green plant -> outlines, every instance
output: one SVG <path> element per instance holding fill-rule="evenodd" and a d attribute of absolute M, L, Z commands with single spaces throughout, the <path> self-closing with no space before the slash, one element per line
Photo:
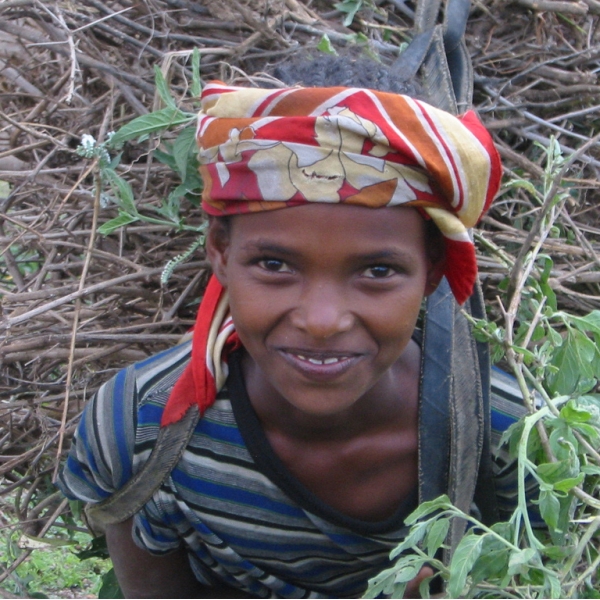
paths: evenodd
<path fill-rule="evenodd" d="M 375 8 L 375 6 L 371 0 L 343 0 L 335 4 L 334 7 L 345 15 L 343 22 L 346 27 L 350 26 L 354 20 L 358 12 L 364 7 Z"/>
<path fill-rule="evenodd" d="M 73 532 L 66 540 L 63 536 L 38 538 L 19 533 L 16 528 L 3 536 L 3 543 L 0 547 L 0 568 L 7 568 L 27 550 L 32 550 L 28 559 L 22 562 L 2 585 L 6 591 L 20 595 L 27 594 L 27 597 L 39 598 L 56 597 L 68 590 L 78 590 L 82 592 L 97 594 L 102 586 L 103 574 L 109 567 L 109 561 L 104 557 L 97 555 L 89 561 L 81 562 L 79 551 L 90 542 L 90 535 L 80 532 Z"/>
<path fill-rule="evenodd" d="M 99 233 L 108 235 L 120 228 L 139 221 L 170 227 L 178 231 L 193 231 L 199 234 L 197 240 L 186 253 L 167 263 L 162 279 L 163 283 L 167 280 L 176 265 L 187 259 L 204 240 L 205 222 L 198 226 L 188 225 L 183 217 L 182 199 L 197 205 L 202 189 L 202 182 L 199 175 L 195 138 L 197 113 L 183 111 L 178 107 L 161 70 L 155 65 L 155 82 L 157 93 L 164 107 L 129 121 L 116 132 L 109 133 L 105 142 L 98 142 L 90 135 L 83 135 L 77 151 L 80 155 L 97 161 L 103 206 L 117 205 L 118 215 L 97 228 Z M 178 177 L 180 182 L 159 205 L 141 205 L 137 202 L 131 185 L 124 176 L 120 167 L 122 153 L 119 152 L 125 143 L 134 140 L 141 142 L 147 140 L 152 136 L 157 136 L 155 147 L 152 151 L 153 157 L 171 169 Z M 192 53 L 192 78 L 189 88 L 192 99 L 197 99 L 201 91 L 199 71 L 200 59 L 199 51 L 195 49 Z"/>
<path fill-rule="evenodd" d="M 570 194 L 559 184 L 576 156 L 565 162 L 554 140 L 546 152 L 546 167 L 540 191 L 527 180 L 511 181 L 507 187 L 524 189 L 539 207 L 530 234 L 531 243 L 514 260 L 480 234 L 479 240 L 504 263 L 508 273 L 505 297 L 499 302 L 503 320 L 501 325 L 480 320 L 473 323 L 476 334 L 490 343 L 495 358 L 504 360 L 516 378 L 529 414 L 507 431 L 503 439 L 518 462 L 518 500 L 510 520 L 487 527 L 475 518 L 456 509 L 446 495 L 420 506 L 405 521 L 411 528 L 408 536 L 392 553 L 397 562 L 370 582 L 366 597 L 375 597 L 381 592 L 401 598 L 407 584 L 425 563 L 433 566 L 445 581 L 447 597 L 570 598 L 600 598 L 600 396 L 596 391 L 600 375 L 600 310 L 584 316 L 577 316 L 558 309 L 556 297 L 551 287 L 552 259 L 541 252 L 544 241 L 552 232 Z M 452 518 L 464 518 L 470 526 L 455 551 L 449 566 L 438 559 Z M 547 527 L 535 530 L 530 519 L 530 505 L 535 505 Z M 527 498 L 526 476 L 537 482 L 537 497 Z M 424 598 L 429 595 L 429 579 L 421 585 Z"/>

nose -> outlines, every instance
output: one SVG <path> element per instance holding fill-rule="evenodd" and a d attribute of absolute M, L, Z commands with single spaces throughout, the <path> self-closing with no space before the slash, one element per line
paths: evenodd
<path fill-rule="evenodd" d="M 315 339 L 326 339 L 350 330 L 354 323 L 354 317 L 348 307 L 347 294 L 337 286 L 332 284 L 316 283 L 316 284 L 304 287 L 297 307 L 292 314 L 293 325 Z"/>

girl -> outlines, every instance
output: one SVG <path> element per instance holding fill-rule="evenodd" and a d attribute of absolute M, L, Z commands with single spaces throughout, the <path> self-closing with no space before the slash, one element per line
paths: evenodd
<path fill-rule="evenodd" d="M 132 518 L 106 528 L 107 539 L 120 584 L 128 597 L 356 597 L 364 593 L 368 579 L 389 565 L 388 554 L 405 536 L 404 518 L 417 506 L 420 480 L 429 476 L 419 449 L 418 429 L 427 403 L 420 390 L 421 352 L 416 325 L 423 298 L 433 292 L 444 274 L 459 304 L 470 296 L 476 276 L 475 251 L 467 233 L 491 203 L 499 185 L 501 166 L 490 136 L 472 112 L 458 118 L 405 95 L 344 87 L 264 89 L 230 87 L 218 82 L 205 86 L 197 132 L 204 183 L 203 206 L 211 219 L 206 248 L 214 273 L 202 302 L 192 340 L 119 373 L 88 405 L 59 484 L 68 496 L 91 502 L 105 502 L 143 468 L 159 434 L 195 411 L 201 415 L 181 457 L 167 479 Z M 411 594 L 431 571 L 425 568 L 409 589 Z"/>

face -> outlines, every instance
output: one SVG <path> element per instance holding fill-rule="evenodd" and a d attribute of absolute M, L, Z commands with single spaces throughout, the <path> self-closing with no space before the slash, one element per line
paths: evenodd
<path fill-rule="evenodd" d="M 423 297 L 433 291 L 441 276 L 442 266 L 428 253 L 424 219 L 414 209 L 397 207 L 376 209 L 344 205 L 311 204 L 297 207 L 231 217 L 228 229 L 217 221 L 211 225 L 206 248 L 216 276 L 229 291 L 231 312 L 240 338 L 248 354 L 249 370 L 261 393 L 274 402 L 287 403 L 303 413 L 318 416 L 335 415 L 374 395 L 397 367 L 413 333 Z"/>

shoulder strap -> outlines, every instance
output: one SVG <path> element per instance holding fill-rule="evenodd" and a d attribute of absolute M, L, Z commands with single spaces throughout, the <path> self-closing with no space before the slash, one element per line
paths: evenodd
<path fill-rule="evenodd" d="M 445 280 L 428 299 L 424 327 L 419 443 L 420 461 L 419 485 L 420 501 L 430 500 L 446 492 L 456 507 L 468 513 L 474 500 L 481 512 L 483 521 L 490 524 L 498 519 L 490 453 L 490 365 L 487 345 L 476 341 L 473 337 L 469 323 L 462 310 L 478 318 L 486 318 L 480 285 L 461 311 L 455 301 Z M 431 103 L 454 114 L 467 110 L 471 105 L 473 79 L 472 64 L 463 38 L 470 7 L 470 0 L 447 0 L 444 7 L 443 23 L 439 23 L 442 0 L 419 0 L 415 16 L 415 37 L 406 51 L 413 70 L 419 58 L 422 83 Z M 449 533 L 449 548 L 443 558 L 449 562 L 467 524 L 455 518 Z"/>
<path fill-rule="evenodd" d="M 428 300 L 424 326 L 422 360 L 421 402 L 419 424 L 419 502 L 431 500 L 446 492 L 455 506 L 469 514 L 474 497 L 483 509 L 483 518 L 487 523 L 496 520 L 495 497 L 489 459 L 490 416 L 489 407 L 489 358 L 486 346 L 476 342 L 471 333 L 470 324 L 454 300 L 447 282 L 443 281 L 436 292 Z M 449 534 L 448 543 L 449 549 L 443 559 L 448 563 L 465 530 L 466 522 L 454 518 Z M 478 313 L 477 301 L 471 299 L 465 309 L 470 312 Z"/>
<path fill-rule="evenodd" d="M 471 62 L 464 40 L 464 34 L 470 7 L 470 0 L 446 0 L 443 13 L 443 21 L 439 23 L 442 0 L 418 0 L 416 9 L 414 24 L 414 37 L 410 44 L 398 59 L 391 69 L 400 71 L 402 79 L 410 79 L 419 71 L 421 75 L 421 82 L 429 102 L 435 106 L 455 114 L 464 112 L 470 107 L 473 89 L 473 75 Z"/>
<path fill-rule="evenodd" d="M 148 459 L 138 473 L 123 486 L 112 495 L 100 503 L 88 505 L 85 511 L 89 527 L 94 534 L 102 533 L 107 525 L 113 525 L 124 521 L 140 511 L 167 478 L 181 457 L 194 431 L 199 419 L 199 411 L 197 406 L 192 406 L 181 420 L 167 427 L 161 427 L 155 445 Z"/>

